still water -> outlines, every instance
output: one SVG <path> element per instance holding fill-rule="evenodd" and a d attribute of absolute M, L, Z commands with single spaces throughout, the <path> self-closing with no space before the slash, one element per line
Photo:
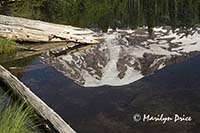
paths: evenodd
<path fill-rule="evenodd" d="M 200 98 L 199 94 L 200 90 L 199 85 L 200 87 L 200 56 L 196 57 L 178 64 L 172 65 L 164 69 L 157 71 L 153 74 L 131 84 L 118 87 L 111 86 L 91 87 L 82 87 L 53 68 L 43 63 L 37 57 L 29 61 L 20 72 L 13 71 L 27 86 L 57 112 L 77 131 L 83 133 L 127 133 L 140 132 L 144 133 L 149 132 L 177 132 L 194 133 L 199 132 L 200 114 L 199 115 L 200 107 Z M 133 115 L 137 113 L 140 114 L 148 114 L 156 116 L 162 114 L 167 117 L 175 114 L 184 115 L 192 117 L 192 122 L 166 122 L 166 124 L 162 124 L 162 122 L 135 122 L 133 119 Z M 18 63 L 22 66 L 20 62 Z"/>
<path fill-rule="evenodd" d="M 83 133 L 161 133 L 196 133 L 200 132 L 200 68 L 200 55 L 178 64 L 171 65 L 163 69 L 155 71 L 154 74 L 145 77 L 135 82 L 129 84 L 120 86 L 109 86 L 105 85 L 93 87 L 85 87 L 78 84 L 71 78 L 65 76 L 54 68 L 42 62 L 40 58 L 36 57 L 20 60 L 4 64 L 4 66 L 11 70 L 13 74 L 17 75 L 28 87 L 51 107 L 78 132 Z M 158 0 L 100 0 L 102 1 L 90 0 L 85 1 L 79 0 L 43 0 L 39 1 L 35 0 L 21 0 L 7 3 L 3 1 L 0 5 L 0 14 L 43 20 L 51 22 L 90 28 L 98 31 L 100 30 L 107 31 L 108 27 L 114 28 L 131 28 L 135 29 L 139 26 L 148 26 L 148 33 L 152 34 L 154 26 L 166 26 L 170 25 L 172 29 L 181 28 L 186 31 L 185 36 L 189 34 L 186 30 L 200 22 L 200 4 L 199 0 L 166 0 L 164 1 Z M 176 122 L 171 121 L 166 123 L 151 121 L 153 122 L 135 122 L 133 117 L 136 113 L 140 115 L 147 114 L 154 116 L 163 115 L 166 117 L 173 117 L 175 114 L 188 116 L 192 118 L 191 122 Z M 95 59 L 91 58 L 94 56 L 86 56 L 85 59 L 88 60 L 88 66 L 96 64 Z M 94 52 L 96 56 L 98 54 L 100 61 L 104 60 L 102 53 L 98 53 Z M 140 45 L 141 37 L 137 40 L 131 40 L 135 43 Z M 121 63 L 129 58 L 125 56 Z M 147 54 L 154 59 L 155 57 Z M 198 44 L 198 37 L 196 37 L 197 42 Z M 141 36 L 144 36 L 143 31 Z M 91 62 L 90 58 L 94 59 Z M 187 42 L 183 41 L 183 44 Z M 113 52 L 116 52 L 114 48 Z"/>

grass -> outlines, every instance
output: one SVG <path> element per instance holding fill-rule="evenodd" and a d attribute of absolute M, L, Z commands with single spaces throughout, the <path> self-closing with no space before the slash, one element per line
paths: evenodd
<path fill-rule="evenodd" d="M 0 38 L 0 55 L 3 54 L 12 54 L 16 52 L 16 42 L 13 41 L 8 39 Z"/>
<path fill-rule="evenodd" d="M 0 132 L 3 133 L 34 133 L 39 132 L 36 130 L 37 126 L 36 121 L 35 123 L 33 119 L 37 116 L 35 116 L 32 108 L 25 105 L 27 104 L 19 102 L 14 102 L 14 103 L 4 99 L 6 99 L 4 96 L 0 98 Z"/>

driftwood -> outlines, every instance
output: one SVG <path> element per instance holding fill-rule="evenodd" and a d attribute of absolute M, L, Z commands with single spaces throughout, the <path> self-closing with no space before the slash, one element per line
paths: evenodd
<path fill-rule="evenodd" d="M 56 24 L 45 22 L 35 20 L 31 20 L 22 18 L 0 15 L 0 37 L 10 38 L 11 39 L 20 41 L 39 42 L 56 42 L 65 41 L 83 43 L 92 44 L 99 43 L 98 38 L 94 36 L 97 35 L 92 31 L 88 29 L 73 27 L 74 26 L 69 26 Z"/>
<path fill-rule="evenodd" d="M 23 99 L 29 103 L 43 118 L 50 121 L 54 127 L 56 129 L 61 133 L 75 133 L 75 132 L 60 116 L 55 112 L 46 104 L 38 97 L 28 88 L 20 81 L 13 75 L 8 71 L 0 65 L 0 80 L 20 95 L 21 95 Z"/>

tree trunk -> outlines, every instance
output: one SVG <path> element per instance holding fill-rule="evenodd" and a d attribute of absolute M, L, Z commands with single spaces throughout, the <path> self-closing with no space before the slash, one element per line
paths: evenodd
<path fill-rule="evenodd" d="M 79 28 L 71 26 L 62 25 L 45 22 L 35 20 L 31 20 L 22 18 L 12 17 L 8 16 L 0 15 L 0 37 L 3 37 L 11 39 L 20 41 L 37 42 L 56 42 L 65 41 L 72 42 L 85 43 L 90 44 L 99 43 L 98 39 L 99 38 L 95 37 L 95 32 L 92 31 L 88 29 Z"/>
<path fill-rule="evenodd" d="M 13 90 L 13 91 L 17 93 L 26 101 L 39 113 L 45 120 L 49 120 L 51 122 L 55 129 L 56 129 L 61 133 L 75 133 L 75 132 L 60 116 L 55 112 L 45 103 L 38 97 L 28 88 L 20 81 L 13 75 L 8 71 L 0 65 L 0 80 Z"/>

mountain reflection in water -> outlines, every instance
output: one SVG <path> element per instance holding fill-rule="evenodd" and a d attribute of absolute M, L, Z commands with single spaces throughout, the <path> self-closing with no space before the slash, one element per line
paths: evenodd
<path fill-rule="evenodd" d="M 92 0 L 22 0 L 8 1 L 4 0 L 0 5 L 0 14 L 43 20 L 56 23 L 67 24 L 80 27 L 85 27 L 94 29 L 98 31 L 106 31 L 109 27 L 114 28 L 132 28 L 135 30 L 115 30 L 109 29 L 109 32 L 100 34 L 100 36 L 105 38 L 104 42 L 92 48 L 66 55 L 60 55 L 56 57 L 49 56 L 49 53 L 43 54 L 40 59 L 23 59 L 14 63 L 6 64 L 7 68 L 11 67 L 19 69 L 11 71 L 15 74 L 37 95 L 56 111 L 68 123 L 78 132 L 83 133 L 172 133 L 200 133 L 200 127 L 200 56 L 198 56 L 200 49 L 200 32 L 199 26 L 194 26 L 200 22 L 199 15 L 199 0 Z M 168 116 L 172 116 L 176 113 L 182 115 L 190 116 L 193 118 L 192 122 L 182 122 L 176 123 L 170 122 L 165 124 L 152 122 L 150 123 L 134 122 L 132 116 L 137 113 L 140 114 L 147 113 L 155 116 L 161 114 Z M 169 27 L 162 25 L 171 25 Z M 194 56 L 195 58 L 187 59 Z M 142 27 L 144 25 L 149 27 Z M 141 28 L 134 28 L 140 26 Z"/>
<path fill-rule="evenodd" d="M 101 37 L 106 39 L 104 42 L 95 46 L 91 48 L 70 54 L 65 55 L 61 55 L 57 57 L 51 56 L 49 52 L 45 54 L 41 57 L 44 62 L 54 67 L 59 71 L 65 75 L 73 80 L 80 85 L 87 87 L 104 86 L 102 85 L 119 86 L 129 84 L 142 78 L 147 75 L 152 74 L 153 72 L 171 64 L 179 62 L 190 57 L 194 56 L 198 54 L 200 50 L 200 27 L 196 26 L 190 29 L 179 29 L 173 30 L 169 27 L 165 26 L 165 27 L 154 27 L 151 39 L 148 34 L 148 30 L 145 26 L 134 30 L 114 30 L 110 29 L 107 33 L 102 33 Z"/>
<path fill-rule="evenodd" d="M 46 65 L 37 60 L 33 61 L 31 65 L 43 65 L 43 68 L 31 71 L 27 71 L 21 75 L 21 80 L 32 89 L 32 91 L 40 97 L 57 112 L 77 131 L 83 133 L 113 133 L 111 132 L 120 133 L 128 133 L 139 132 L 143 133 L 150 132 L 156 132 L 154 133 L 162 132 L 166 133 L 173 132 L 181 133 L 183 131 L 187 133 L 194 133 L 199 132 L 200 114 L 199 115 L 200 105 L 199 95 L 200 91 L 200 69 L 200 56 L 196 57 L 178 64 L 172 65 L 164 69 L 157 71 L 153 74 L 131 84 L 117 87 L 112 86 L 90 87 L 86 88 L 78 85 L 53 68 Z M 141 114 L 145 113 L 153 115 L 163 114 L 167 116 L 172 116 L 176 113 L 182 115 L 187 115 L 193 118 L 192 122 L 182 122 L 177 123 L 169 122 L 164 125 L 161 123 L 144 123 L 140 122 L 138 123 L 134 122 L 132 118 L 135 113 Z"/>

